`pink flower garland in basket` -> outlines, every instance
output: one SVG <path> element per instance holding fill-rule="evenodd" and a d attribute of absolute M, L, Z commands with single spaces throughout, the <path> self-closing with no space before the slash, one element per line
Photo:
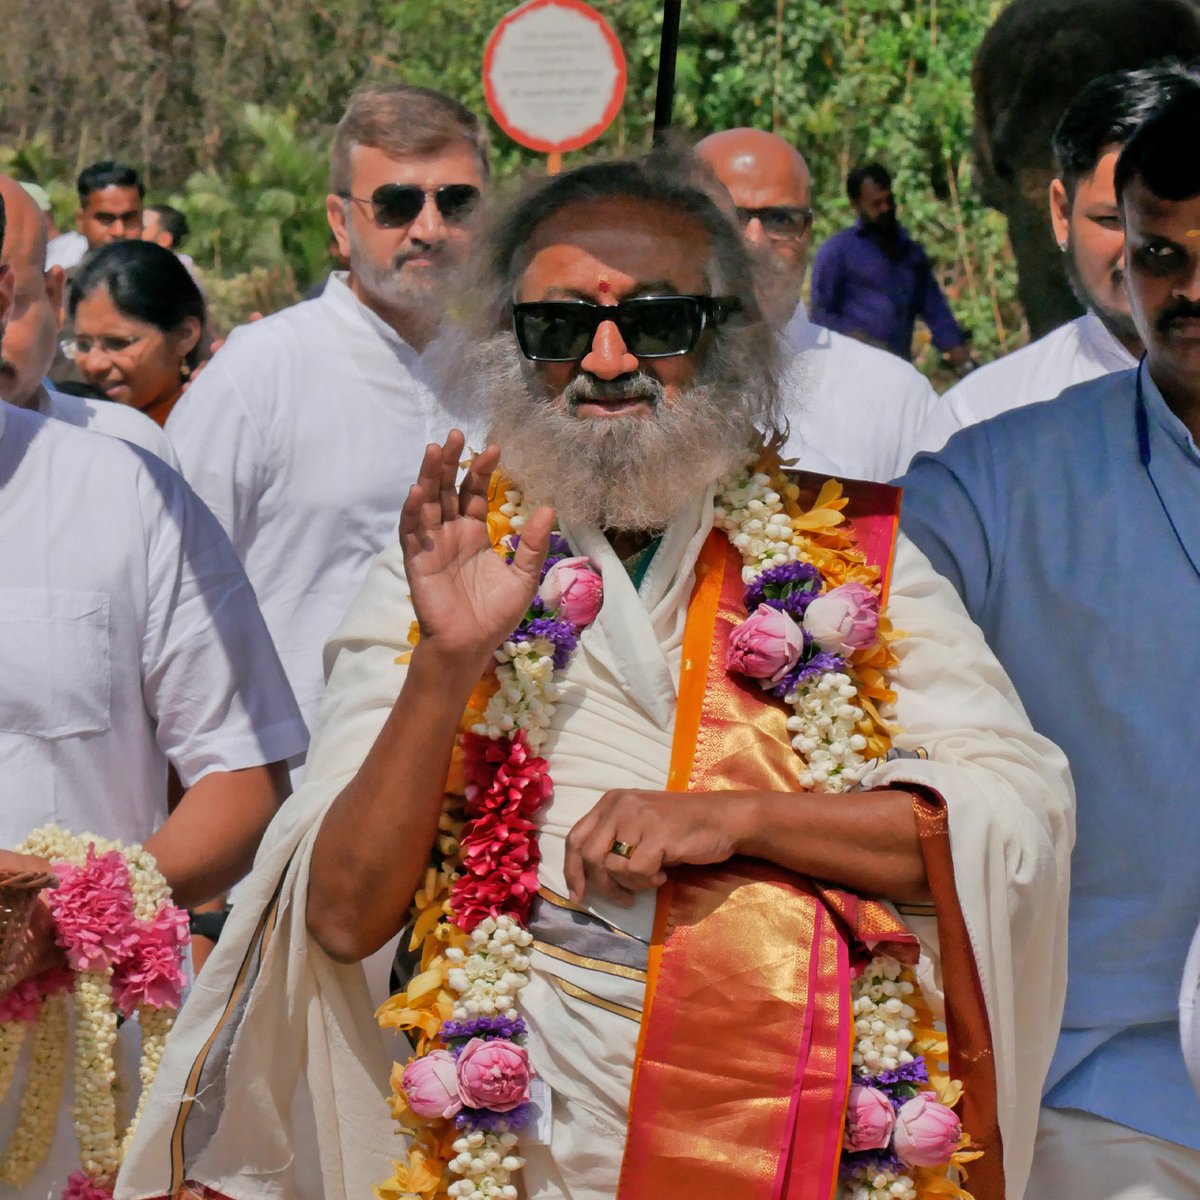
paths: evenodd
<path fill-rule="evenodd" d="M 31 834 L 19 849 L 50 860 L 60 883 L 44 895 L 69 966 L 23 982 L 0 1000 L 0 1061 L 10 1060 L 27 1024 L 35 1029 L 35 1053 L 29 1069 L 18 1127 L 0 1159 L 0 1180 L 20 1188 L 28 1183 L 53 1141 L 67 1037 L 65 1024 L 46 1024 L 52 1015 L 49 1003 L 65 992 L 73 992 L 75 1012 L 75 1087 L 74 1120 L 82 1167 L 68 1178 L 63 1200 L 107 1200 L 153 1079 L 186 981 L 184 965 L 189 937 L 187 913 L 171 904 L 169 889 L 151 857 L 140 846 L 124 847 L 87 834 L 76 836 L 50 825 Z M 118 1132 L 114 1094 L 116 1022 L 114 1009 L 127 1019 L 137 1014 L 142 1036 L 141 1103 L 123 1139 Z"/>

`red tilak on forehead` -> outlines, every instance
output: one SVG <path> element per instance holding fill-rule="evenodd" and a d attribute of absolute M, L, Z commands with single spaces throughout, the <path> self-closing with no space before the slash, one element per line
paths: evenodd
<path fill-rule="evenodd" d="M 600 277 L 598 284 L 598 290 L 601 295 L 608 294 L 612 289 L 607 277 Z"/>

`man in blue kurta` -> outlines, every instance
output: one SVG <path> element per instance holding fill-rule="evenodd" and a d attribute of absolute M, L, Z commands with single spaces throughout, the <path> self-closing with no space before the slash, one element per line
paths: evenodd
<path fill-rule="evenodd" d="M 1078 790 L 1078 838 L 1072 862 L 1068 992 L 1062 1032 L 1046 1087 L 1029 1200 L 1158 1200 L 1200 1197 L 1200 1099 L 1187 1081 L 1175 1008 L 1188 944 L 1200 916 L 1199 725 L 1195 712 L 1200 586 L 1200 155 L 1200 84 L 1194 84 L 1140 127 L 1120 158 L 1115 179 L 1126 231 L 1127 286 L 1135 323 L 1148 353 L 1139 367 L 1070 388 L 1055 400 L 1013 411 L 957 434 L 940 454 L 919 456 L 905 480 L 903 527 L 954 585 L 1010 675 L 1036 728 L 1065 748 Z"/>
<path fill-rule="evenodd" d="M 963 369 L 972 364 L 963 334 L 936 279 L 926 252 L 899 222 L 890 173 L 877 162 L 853 169 L 847 177 L 847 196 L 856 215 L 856 224 L 828 238 L 815 257 L 811 290 L 812 322 L 888 351 L 911 361 L 914 324 L 919 315 L 928 327 L 934 343 L 954 367 Z"/>

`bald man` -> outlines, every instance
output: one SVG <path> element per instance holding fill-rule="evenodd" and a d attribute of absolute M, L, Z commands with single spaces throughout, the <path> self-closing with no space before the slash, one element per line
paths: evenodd
<path fill-rule="evenodd" d="M 781 331 L 791 356 L 784 396 L 792 432 L 784 452 L 806 470 L 885 482 L 903 473 L 918 448 L 917 433 L 940 399 L 927 381 L 910 363 L 810 322 L 801 298 L 812 234 L 809 169 L 802 155 L 782 137 L 762 130 L 739 128 L 712 134 L 699 142 L 694 150 L 729 191 L 748 241 L 760 265 L 760 299 L 765 312 Z"/>
<path fill-rule="evenodd" d="M 0 174 L 0 192 L 7 214 L 7 230 L 0 261 L 13 269 L 15 293 L 13 309 L 0 353 L 0 398 L 20 408 L 33 410 L 77 426 L 124 439 L 177 466 L 176 458 L 162 430 L 146 416 L 127 406 L 51 391 L 45 377 L 55 355 L 60 327 L 66 274 L 62 266 L 45 267 L 47 240 L 45 223 L 34 199 L 14 179 Z"/>

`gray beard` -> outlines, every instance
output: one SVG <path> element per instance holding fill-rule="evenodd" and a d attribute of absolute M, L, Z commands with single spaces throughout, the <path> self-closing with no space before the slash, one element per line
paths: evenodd
<path fill-rule="evenodd" d="M 449 269 L 425 272 L 419 276 L 405 272 L 398 263 L 379 264 L 370 257 L 359 241 L 353 224 L 348 224 L 347 228 L 350 242 L 350 270 L 362 290 L 373 302 L 375 306 L 389 312 L 419 316 L 433 324 L 443 309 Z"/>
<path fill-rule="evenodd" d="M 754 434 L 753 423 L 730 415 L 710 387 L 702 385 L 682 390 L 673 404 L 657 403 L 650 418 L 630 415 L 584 420 L 553 403 L 531 399 L 527 389 L 501 397 L 492 414 L 492 437 L 501 449 L 502 467 L 534 505 L 551 505 L 565 524 L 624 531 L 662 530 L 698 492 L 737 467 Z"/>
<path fill-rule="evenodd" d="M 642 374 L 609 386 L 584 375 L 574 379 L 559 399 L 544 398 L 541 379 L 518 351 L 509 332 L 471 343 L 452 337 L 435 348 L 434 369 L 442 375 L 450 411 L 477 429 L 481 419 L 490 425 L 489 439 L 501 448 L 501 468 L 534 504 L 552 506 L 564 524 L 633 532 L 664 529 L 700 491 L 739 466 L 747 447 L 775 426 L 775 411 L 770 376 L 764 376 L 762 388 L 751 388 L 739 363 L 718 361 L 693 384 L 681 389 L 670 404 L 663 402 L 657 380 Z M 574 415 L 574 404 L 598 390 L 611 397 L 625 391 L 659 396 L 651 415 L 585 419 Z"/>

